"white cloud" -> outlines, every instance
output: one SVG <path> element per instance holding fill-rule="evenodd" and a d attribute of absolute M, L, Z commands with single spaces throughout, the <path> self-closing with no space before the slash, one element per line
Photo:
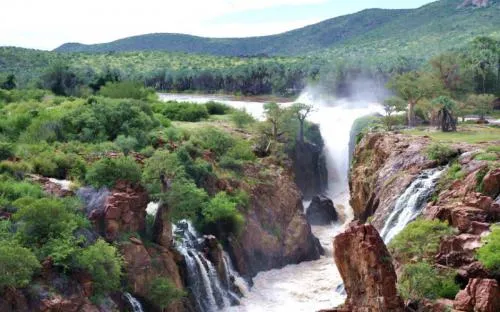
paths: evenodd
<path fill-rule="evenodd" d="M 271 34 L 306 25 L 317 21 L 268 22 L 257 25 L 241 23 L 215 25 L 209 22 L 230 13 L 269 8 L 281 5 L 301 5 L 322 3 L 327 0 L 179 0 L 152 0 L 132 1 L 88 0 L 82 1 L 60 0 L 17 0 L 2 4 L 2 15 L 0 21 L 0 45 L 12 45 L 37 48 L 52 49 L 65 42 L 72 41 L 87 43 L 105 42 L 132 35 L 156 32 L 190 33 L 198 35 L 227 37 Z"/>

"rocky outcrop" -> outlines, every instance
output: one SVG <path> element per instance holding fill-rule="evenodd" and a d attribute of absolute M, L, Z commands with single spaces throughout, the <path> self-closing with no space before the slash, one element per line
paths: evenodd
<path fill-rule="evenodd" d="M 30 175 L 31 180 L 37 183 L 41 184 L 42 188 L 46 193 L 56 197 L 64 197 L 71 196 L 75 195 L 71 188 L 71 182 L 69 181 L 59 180 L 45 177 L 37 175 Z"/>
<path fill-rule="evenodd" d="M 495 312 L 500 311 L 500 288 L 498 282 L 493 279 L 471 279 L 466 288 L 458 293 L 453 306 L 456 311 L 473 312 Z"/>
<path fill-rule="evenodd" d="M 350 311 L 354 312 L 377 311 L 404 311 L 404 307 L 402 299 L 398 295 L 396 287 L 396 274 L 392 264 L 391 257 L 383 241 L 375 228 L 371 225 L 365 225 L 353 221 L 345 231 L 334 238 L 334 258 L 345 285 L 345 289 L 347 293 L 347 298 L 344 306 L 332 311 Z"/>
<path fill-rule="evenodd" d="M 155 217 L 153 229 L 153 242 L 157 243 L 157 244 L 166 248 L 170 248 L 172 245 L 172 225 L 169 216 L 169 210 L 168 206 L 164 203 L 160 203 L 157 211 Z"/>
<path fill-rule="evenodd" d="M 368 217 L 373 215 L 373 225 L 380 230 L 386 218 L 393 208 L 396 200 L 419 174 L 422 170 L 435 167 L 437 163 L 428 159 L 422 152 L 431 142 L 429 138 L 421 137 L 410 137 L 400 134 L 393 134 L 374 133 L 365 135 L 356 147 L 353 158 L 353 164 L 350 175 L 351 205 L 353 209 L 355 218 L 365 222 Z"/>
<path fill-rule="evenodd" d="M 294 149 L 290 153 L 290 158 L 292 159 L 293 163 L 295 182 L 303 194 L 304 198 L 309 199 L 316 195 L 321 193 L 326 189 L 328 182 L 328 173 L 322 147 L 307 142 L 303 143 L 297 142 Z"/>
<path fill-rule="evenodd" d="M 313 235 L 303 212 L 303 207 L 300 192 L 293 180 L 293 174 L 279 166 L 272 164 L 256 164 L 245 167 L 244 176 L 259 182 L 251 185 L 246 183 L 233 181 L 233 184 L 239 183 L 239 187 L 247 192 L 250 196 L 249 207 L 245 213 L 246 225 L 239 237 L 230 237 L 228 248 L 237 270 L 244 276 L 249 277 L 255 276 L 258 272 L 275 268 L 279 268 L 289 264 L 318 259 L 322 250 L 318 240 Z"/>
<path fill-rule="evenodd" d="M 146 247 L 139 238 L 131 238 L 129 242 L 121 243 L 120 248 L 121 254 L 123 255 L 125 267 L 125 277 L 127 284 L 130 288 L 130 292 L 151 306 L 156 311 L 159 309 L 147 301 L 148 294 L 151 283 L 155 278 L 162 277 L 168 278 L 174 283 L 177 288 L 182 289 L 184 287 L 179 266 L 182 261 L 182 257 L 176 251 L 158 246 L 154 246 Z M 176 312 L 185 311 L 185 305 L 188 302 L 174 302 L 166 310 Z"/>
<path fill-rule="evenodd" d="M 145 228 L 146 208 L 149 201 L 149 197 L 147 192 L 144 188 L 126 183 L 117 183 L 114 189 L 110 192 L 104 200 L 104 210 L 95 209 L 89 213 L 89 218 L 94 221 L 95 228 L 109 241 L 115 241 L 118 237 L 119 233 L 132 232 L 143 232 Z"/>
<path fill-rule="evenodd" d="M 306 214 L 307 219 L 311 225 L 327 225 L 338 220 L 338 215 L 336 211 L 333 203 L 331 199 L 323 195 L 318 195 L 313 197 L 312 201 L 307 209 Z"/>
<path fill-rule="evenodd" d="M 457 8 L 463 8 L 471 6 L 480 8 L 489 6 L 490 0 L 464 0 L 464 2 Z"/>

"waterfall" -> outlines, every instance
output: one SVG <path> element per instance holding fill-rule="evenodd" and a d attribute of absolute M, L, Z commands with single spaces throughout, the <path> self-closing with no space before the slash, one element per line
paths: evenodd
<path fill-rule="evenodd" d="M 92 211 L 96 210 L 99 212 L 104 212 L 104 209 L 106 198 L 111 194 L 107 188 L 102 188 L 98 190 L 91 187 L 83 187 L 78 190 L 76 194 L 82 201 L 85 205 L 85 210 L 88 216 Z"/>
<path fill-rule="evenodd" d="M 204 238 L 200 238 L 189 221 L 182 221 L 173 226 L 173 232 L 177 236 L 176 247 L 179 252 L 184 256 L 187 270 L 187 287 L 192 294 L 198 311 L 206 312 L 217 311 L 226 307 L 239 303 L 239 296 L 232 290 L 232 286 L 239 288 L 242 294 L 245 290 L 240 285 L 246 287 L 242 280 L 243 280 L 233 268 L 229 256 L 224 252 L 223 263 L 225 276 L 223 281 L 220 280 L 219 275 L 214 265 L 201 251 L 201 243 Z"/>
<path fill-rule="evenodd" d="M 130 307 L 131 307 L 133 312 L 142 312 L 144 311 L 140 302 L 129 293 L 125 291 L 124 296 L 127 300 L 129 303 Z"/>
<path fill-rule="evenodd" d="M 397 200 L 394 208 L 385 223 L 380 233 L 385 243 L 387 244 L 399 233 L 403 230 L 406 225 L 416 219 L 420 214 L 429 198 L 433 192 L 436 184 L 444 170 L 441 168 L 436 168 L 434 169 L 424 170 L 410 185 L 405 191 Z"/>

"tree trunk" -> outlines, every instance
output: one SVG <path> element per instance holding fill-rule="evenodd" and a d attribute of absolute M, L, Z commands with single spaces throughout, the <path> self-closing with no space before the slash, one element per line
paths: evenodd
<path fill-rule="evenodd" d="M 414 127 L 415 125 L 415 103 L 411 101 L 409 101 L 408 104 L 408 126 L 410 127 Z"/>

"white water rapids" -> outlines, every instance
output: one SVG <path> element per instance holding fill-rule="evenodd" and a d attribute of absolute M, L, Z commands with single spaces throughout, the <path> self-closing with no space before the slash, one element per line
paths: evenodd
<path fill-rule="evenodd" d="M 327 255 L 316 261 L 306 262 L 295 265 L 290 265 L 283 268 L 259 273 L 254 279 L 254 285 L 241 301 L 241 305 L 227 308 L 223 311 L 232 312 L 278 312 L 282 311 L 307 312 L 330 308 L 340 305 L 344 302 L 345 297 L 334 290 L 342 281 L 332 257 L 332 238 L 342 230 L 343 224 L 334 224 L 330 226 L 312 226 L 313 232 L 319 239 Z M 332 199 L 339 210 L 344 209 L 345 225 L 352 219 L 353 215 L 349 203 L 348 173 L 349 167 L 349 151 L 350 131 L 355 120 L 360 117 L 381 111 L 381 106 L 371 103 L 325 100 L 315 97 L 309 93 L 304 93 L 295 101 L 307 104 L 314 104 L 315 110 L 308 119 L 320 125 L 321 133 L 324 139 L 328 173 L 329 177 L 327 195 Z M 201 103 L 213 100 L 224 103 L 235 108 L 244 108 L 257 119 L 263 120 L 263 102 L 244 102 L 225 97 L 188 95 L 160 94 L 161 99 L 165 101 L 172 100 Z M 290 105 L 290 102 L 282 105 Z"/>

